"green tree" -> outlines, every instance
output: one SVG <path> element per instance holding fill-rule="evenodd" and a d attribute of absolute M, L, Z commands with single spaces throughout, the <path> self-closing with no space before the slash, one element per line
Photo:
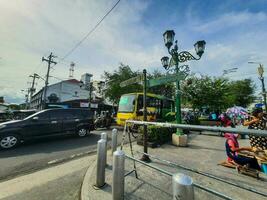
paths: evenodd
<path fill-rule="evenodd" d="M 220 111 L 232 106 L 236 105 L 245 107 L 253 102 L 254 97 L 253 96 L 255 86 L 252 81 L 253 80 L 247 79 L 235 81 L 230 81 L 227 79 L 222 77 L 218 77 L 202 76 L 200 79 L 193 75 L 192 75 L 187 79 L 191 81 L 189 85 L 187 80 L 182 85 L 182 90 L 184 94 L 182 97 L 183 104 L 190 105 L 194 108 L 200 109 L 206 107 L 212 110 L 218 110 Z"/>
<path fill-rule="evenodd" d="M 154 87 L 148 88 L 148 92 L 161 95 L 169 98 L 172 98 L 174 95 L 175 90 L 174 83 L 167 83 L 169 84 L 159 85 Z M 154 70 L 153 72 L 148 74 L 148 79 L 152 79 L 164 76 L 167 74 L 161 72 L 158 70 Z"/>
<path fill-rule="evenodd" d="M 120 83 L 126 80 L 137 76 L 138 75 L 139 75 L 143 73 L 139 71 L 134 71 L 127 65 L 125 65 L 121 63 L 119 67 L 115 70 L 112 72 L 107 72 L 105 71 L 102 77 L 104 78 L 107 84 L 107 88 L 105 91 L 105 96 L 109 98 L 112 102 L 117 104 L 118 103 L 121 96 L 122 95 L 127 93 L 138 92 L 143 92 L 143 86 L 139 84 L 135 84 L 129 85 L 125 87 L 120 88 Z M 148 92 L 161 95 L 171 98 L 173 98 L 172 97 L 174 93 L 174 86 L 171 82 L 170 84 L 156 86 L 147 89 L 147 93 Z M 166 75 L 158 70 L 154 70 L 152 73 L 148 73 L 147 76 L 147 80 L 159 77 Z"/>
<path fill-rule="evenodd" d="M 231 103 L 236 105 L 246 107 L 254 101 L 254 95 L 253 95 L 255 91 L 254 88 L 256 87 L 252 80 L 250 79 L 243 79 L 245 80 L 241 80 L 233 81 L 230 83 L 229 94 L 228 98 Z"/>
<path fill-rule="evenodd" d="M 204 107 L 207 107 L 213 110 L 220 110 L 220 109 L 225 107 L 225 101 L 226 97 L 225 95 L 228 89 L 227 79 L 219 77 L 220 78 L 212 78 L 208 76 L 203 76 L 200 78 L 194 77 L 196 76 L 191 76 L 190 78 L 189 76 L 190 82 L 188 85 L 186 80 L 182 85 L 182 89 L 183 93 L 182 97 L 183 103 L 185 100 L 195 109 L 200 109 Z"/>
<path fill-rule="evenodd" d="M 110 73 L 105 71 L 103 77 L 105 81 L 107 84 L 107 88 L 105 91 L 105 96 L 109 98 L 112 102 L 118 104 L 121 95 L 128 93 L 135 92 L 141 92 L 142 90 L 142 86 L 139 84 L 135 84 L 129 85 L 125 87 L 120 88 L 120 83 L 126 80 L 136 76 L 141 73 L 138 71 L 132 71 L 132 69 L 127 65 L 120 63 L 120 65 L 117 70 L 114 70 L 114 71 Z"/>

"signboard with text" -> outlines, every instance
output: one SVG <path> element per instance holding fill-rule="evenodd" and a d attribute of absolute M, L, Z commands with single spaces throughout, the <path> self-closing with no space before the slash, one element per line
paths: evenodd
<path fill-rule="evenodd" d="M 134 77 L 120 83 L 120 87 L 123 87 L 137 83 L 138 84 L 142 84 L 143 76 L 141 75 L 137 75 L 139 76 Z"/>

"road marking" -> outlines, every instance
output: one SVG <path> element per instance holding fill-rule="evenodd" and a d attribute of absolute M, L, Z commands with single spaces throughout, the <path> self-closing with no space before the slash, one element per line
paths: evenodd
<path fill-rule="evenodd" d="M 58 159 L 54 159 L 56 160 L 54 160 L 48 162 L 49 166 L 50 164 L 54 164 L 58 162 L 60 160 Z"/>
<path fill-rule="evenodd" d="M 71 156 L 60 159 L 59 159 L 52 160 L 46 163 L 49 165 L 54 165 L 60 163 L 66 162 L 73 159 L 85 156 L 91 155 L 96 153 L 96 150 L 91 150 L 93 151 L 89 151 L 76 154 L 71 155 Z"/>

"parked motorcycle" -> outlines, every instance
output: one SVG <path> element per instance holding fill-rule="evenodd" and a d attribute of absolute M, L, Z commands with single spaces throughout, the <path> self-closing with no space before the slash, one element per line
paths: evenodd
<path fill-rule="evenodd" d="M 108 128 L 106 129 L 110 128 L 110 127 L 112 123 L 112 118 L 108 111 L 102 111 L 100 115 L 101 116 L 98 116 L 94 122 L 95 129 L 100 128 Z"/>

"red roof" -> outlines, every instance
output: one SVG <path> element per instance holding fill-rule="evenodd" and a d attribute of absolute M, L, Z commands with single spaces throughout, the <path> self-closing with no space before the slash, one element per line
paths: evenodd
<path fill-rule="evenodd" d="M 69 83 L 79 84 L 81 82 L 76 79 L 70 79 L 65 81 L 66 82 L 71 82 Z"/>

